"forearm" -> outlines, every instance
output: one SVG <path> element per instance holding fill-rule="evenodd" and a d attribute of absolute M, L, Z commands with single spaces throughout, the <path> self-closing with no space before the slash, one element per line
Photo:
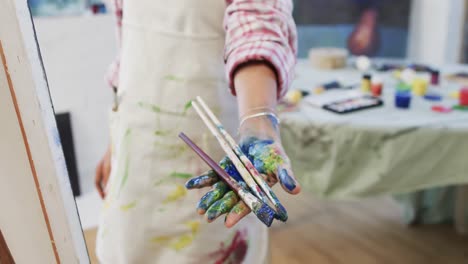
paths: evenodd
<path fill-rule="evenodd" d="M 235 73 L 234 78 L 234 84 L 236 92 L 239 109 L 239 117 L 243 120 L 244 118 L 253 114 L 266 113 L 276 114 L 277 96 L 277 78 L 273 69 L 267 64 L 263 62 L 253 62 L 240 67 Z M 241 123 L 239 129 L 242 136 L 255 136 L 273 138 L 277 138 L 278 130 L 276 120 L 271 116 L 266 115 L 248 119 Z"/>
<path fill-rule="evenodd" d="M 297 36 L 296 29 L 292 15 L 292 0 L 272 0 L 266 1 L 244 0 L 226 0 L 228 5 L 226 12 L 224 24 L 226 32 L 226 45 L 225 50 L 226 72 L 232 92 L 236 94 L 239 87 L 237 87 L 238 80 L 235 80 L 240 68 L 248 68 L 256 66 L 260 63 L 266 67 L 271 67 L 275 82 L 276 92 L 268 94 L 269 96 L 273 94 L 277 96 L 274 100 L 285 94 L 293 77 L 294 67 L 296 60 L 295 56 L 297 48 Z M 256 92 L 261 92 L 257 86 L 255 86 Z M 249 93 L 252 91 L 245 91 Z"/>

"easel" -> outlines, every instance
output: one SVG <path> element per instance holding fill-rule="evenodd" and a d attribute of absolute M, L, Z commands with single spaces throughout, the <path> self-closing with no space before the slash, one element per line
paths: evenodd
<path fill-rule="evenodd" d="M 14 264 L 15 262 L 12 256 L 8 247 L 1 231 L 0 229 L 0 264 Z"/>

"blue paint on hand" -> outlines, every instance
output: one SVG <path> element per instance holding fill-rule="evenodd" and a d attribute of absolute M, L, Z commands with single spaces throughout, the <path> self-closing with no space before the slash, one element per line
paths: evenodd
<path fill-rule="evenodd" d="M 296 187 L 296 183 L 294 179 L 290 176 L 286 169 L 283 168 L 279 170 L 279 179 L 281 183 L 287 190 L 291 191 L 295 189 Z"/>
<path fill-rule="evenodd" d="M 238 182 L 243 182 L 243 180 L 240 174 L 230 159 L 226 157 L 221 161 L 220 166 L 233 178 Z"/>

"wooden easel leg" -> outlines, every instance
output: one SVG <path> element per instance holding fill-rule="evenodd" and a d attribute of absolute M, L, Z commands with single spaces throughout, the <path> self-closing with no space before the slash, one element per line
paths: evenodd
<path fill-rule="evenodd" d="M 15 262 L 12 256 L 8 247 L 1 231 L 0 229 L 0 264 L 15 264 Z"/>

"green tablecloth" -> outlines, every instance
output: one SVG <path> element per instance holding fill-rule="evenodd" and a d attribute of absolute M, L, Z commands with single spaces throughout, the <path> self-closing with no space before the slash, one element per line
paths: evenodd
<path fill-rule="evenodd" d="M 408 110 L 399 110 L 394 107 L 393 98 L 396 81 L 387 74 L 382 76 L 385 81 L 384 94 L 385 106 L 377 109 L 367 110 L 346 115 L 338 115 L 309 105 L 307 99 L 302 102 L 298 111 L 281 114 L 281 131 L 283 143 L 292 161 L 294 172 L 305 190 L 323 198 L 344 199 L 352 199 L 377 195 L 400 194 L 436 187 L 468 183 L 468 112 L 455 111 L 448 114 L 433 113 L 429 108 L 435 103 L 419 98 L 413 98 L 412 108 Z M 318 84 L 336 79 L 346 83 L 356 83 L 360 81 L 360 73 L 354 70 L 319 71 L 309 67 L 307 62 L 301 61 L 298 66 L 297 77 L 292 89 L 310 89 Z M 442 87 L 430 89 L 442 94 L 447 94 L 451 91 L 459 89 L 460 85 L 452 83 L 443 83 Z M 457 101 L 445 98 L 442 104 L 453 105 Z M 452 66 L 450 70 L 459 70 L 463 66 Z"/>

